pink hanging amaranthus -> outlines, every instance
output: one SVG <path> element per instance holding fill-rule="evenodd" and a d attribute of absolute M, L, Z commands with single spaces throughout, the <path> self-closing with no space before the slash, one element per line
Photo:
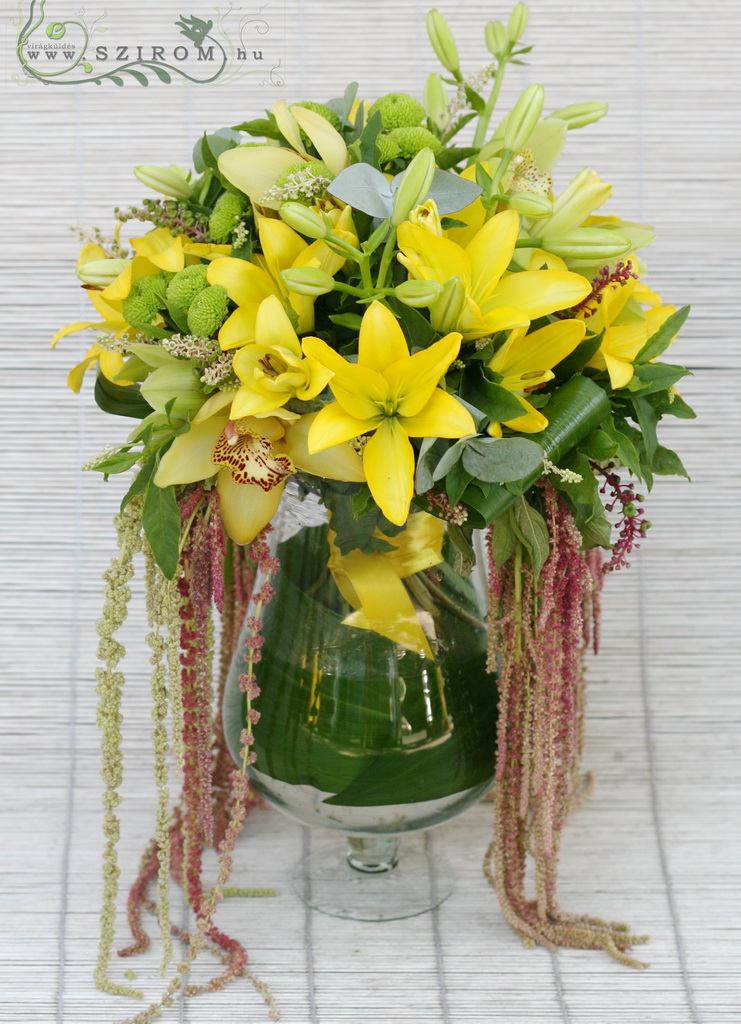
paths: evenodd
<path fill-rule="evenodd" d="M 248 976 L 263 995 L 274 1016 L 272 998 L 263 984 L 249 973 L 245 948 L 213 925 L 213 915 L 231 873 L 234 847 L 250 808 L 262 802 L 250 788 L 245 766 L 255 759 L 250 752 L 252 727 L 260 715 L 250 704 L 259 694 L 253 671 L 261 645 L 259 614 L 273 594 L 271 579 L 281 568 L 264 541 L 269 525 L 247 549 L 233 545 L 230 577 L 225 581 L 223 571 L 226 548 L 217 491 L 196 487 L 185 494 L 180 503 L 182 526 L 187 538 L 181 553 L 178 582 L 180 629 L 184 764 L 180 805 L 175 808 L 169 835 L 169 861 L 172 877 L 181 885 L 196 916 L 197 931 L 192 936 L 171 924 L 171 933 L 187 942 L 188 951 L 161 1000 L 133 1018 L 136 1024 L 147 1024 L 170 1003 L 199 952 L 207 945 L 225 962 L 225 970 L 205 985 L 185 986 L 186 996 L 219 989 L 238 977 Z M 243 765 L 236 769 L 225 739 L 220 713 L 227 676 L 251 599 L 256 570 L 264 573 L 264 584 L 256 596 L 256 614 L 249 620 L 244 655 L 247 670 L 240 678 L 248 704 L 243 741 Z M 148 948 L 150 940 L 142 925 L 142 909 L 158 912 L 157 904 L 148 897 L 148 886 L 158 875 L 160 854 L 156 839 L 147 847 L 128 899 L 128 915 L 134 943 L 118 954 L 125 957 Z M 221 613 L 221 637 L 217 693 L 212 686 L 212 606 Z M 204 891 L 202 854 L 207 845 L 217 848 L 219 856 L 217 881 L 208 891 Z"/>
<path fill-rule="evenodd" d="M 519 546 L 509 560 L 498 568 L 490 555 L 490 636 L 489 671 L 499 671 L 498 757 L 494 795 L 496 831 L 484 861 L 486 875 L 497 892 L 505 917 L 526 943 L 539 943 L 553 950 L 560 946 L 606 950 L 617 960 L 636 967 L 645 966 L 628 954 L 632 945 L 647 939 L 631 935 L 626 926 L 562 912 L 556 898 L 558 856 L 562 832 L 568 815 L 585 795 L 579 773 L 583 732 L 585 623 L 591 620 L 599 588 L 596 558 L 581 553 L 582 539 L 565 504 L 548 481 L 540 488 L 550 540 L 549 554 L 537 578 Z M 526 858 L 531 851 L 535 867 L 535 899 L 525 895 Z M 591 624 L 592 641 L 597 641 L 598 629 Z"/>

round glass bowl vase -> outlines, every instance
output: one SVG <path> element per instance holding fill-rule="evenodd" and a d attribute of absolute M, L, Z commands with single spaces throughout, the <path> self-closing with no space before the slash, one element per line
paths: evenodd
<path fill-rule="evenodd" d="M 330 536 L 326 509 L 312 493 L 299 502 L 295 491 L 285 493 L 269 539 L 282 568 L 272 582 L 276 593 L 263 610 L 261 661 L 254 667 L 261 693 L 255 704 L 261 715 L 254 729 L 256 762 L 250 769 L 251 785 L 267 801 L 303 824 L 346 835 L 347 844 L 319 842 L 317 849 L 298 864 L 294 877 L 295 890 L 308 904 L 335 916 L 364 920 L 387 920 L 415 915 L 438 905 L 452 890 L 452 876 L 446 864 L 431 856 L 426 842 L 406 851 L 398 842 L 404 833 L 431 828 L 462 812 L 490 789 L 494 775 L 497 695 L 495 675 L 486 672 L 487 641 L 482 576 L 456 573 L 454 546 L 443 538 L 443 560 L 428 570 L 390 581 L 389 608 L 398 602 L 398 588 L 403 585 L 432 657 L 401 645 L 371 629 L 354 626 L 358 612 L 340 593 L 331 566 Z M 226 688 L 224 711 L 225 734 L 234 758 L 240 763 L 240 736 L 245 720 L 245 698 L 238 679 L 244 671 L 245 624 Z M 384 603 L 383 587 L 389 573 L 379 573 L 375 597 Z"/>

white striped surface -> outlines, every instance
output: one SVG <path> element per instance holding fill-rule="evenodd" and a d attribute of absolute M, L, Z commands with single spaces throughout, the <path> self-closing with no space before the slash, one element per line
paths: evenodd
<path fill-rule="evenodd" d="M 626 921 L 651 935 L 648 972 L 632 972 L 595 953 L 526 951 L 504 923 L 479 868 L 490 830 L 490 806 L 482 805 L 430 834 L 429 843 L 455 864 L 457 892 L 436 914 L 383 925 L 342 922 L 306 911 L 289 889 L 292 865 L 313 837 L 274 811 L 255 812 L 237 850 L 234 883 L 281 890 L 274 900 L 228 900 L 219 910 L 221 925 L 248 945 L 253 970 L 271 986 L 285 1022 L 293 1024 L 558 1024 L 722 1024 L 741 1021 L 739 857 L 738 517 L 739 351 L 736 324 L 739 270 L 738 13 L 720 0 L 694 5 L 648 0 L 596 7 L 588 0 L 534 0 L 527 39 L 537 45 L 529 67 L 513 69 L 504 94 L 509 101 L 532 80 L 545 84 L 550 109 L 583 99 L 606 99 L 612 107 L 608 120 L 571 136 L 556 187 L 587 163 L 616 186 L 607 212 L 654 223 L 661 237 L 648 255 L 652 282 L 670 302 L 692 301 L 695 312 L 671 356 L 696 371 L 680 388 L 701 415 L 698 423 L 669 422 L 662 439 L 681 450 L 694 482 L 660 479 L 647 504 L 654 527 L 631 571 L 607 580 L 603 653 L 592 667 L 586 761 L 599 786 L 567 830 L 562 859 L 563 907 Z M 236 123 L 279 98 L 327 100 L 355 77 L 368 98 L 393 89 L 419 93 L 434 62 L 423 31 L 424 4 L 416 3 L 285 0 L 284 92 L 256 85 L 44 88 L 13 85 L 11 5 L 6 5 L 2 42 L 3 171 L 2 330 L 2 607 L 0 762 L 3 770 L 1 1022 L 114 1022 L 137 1010 L 128 1002 L 101 994 L 93 986 L 100 890 L 100 801 L 93 679 L 101 573 L 112 550 L 111 522 L 123 485 L 78 473 L 79 465 L 129 428 L 95 410 L 90 386 L 80 400 L 65 389 L 65 375 L 90 342 L 70 337 L 52 354 L 47 341 L 57 326 L 88 315 L 72 276 L 77 245 L 65 228 L 75 222 L 108 228 L 110 209 L 142 198 L 130 168 L 137 163 L 187 163 L 192 142 L 203 129 Z M 152 827 L 147 666 L 141 605 L 132 608 L 128 683 L 122 890 L 129 884 Z M 169 1020 L 231 1024 L 268 1020 L 259 996 L 244 982 L 170 1011 Z M 479 27 L 508 11 L 477 0 L 443 3 L 471 71 L 485 60 Z M 170 4 L 133 2 L 110 9 L 107 23 L 131 39 L 146 37 L 148 19 L 168 23 Z M 160 990 L 156 953 L 111 967 L 116 978 L 129 966 L 150 997 Z M 123 912 L 117 925 L 121 945 L 127 940 Z"/>

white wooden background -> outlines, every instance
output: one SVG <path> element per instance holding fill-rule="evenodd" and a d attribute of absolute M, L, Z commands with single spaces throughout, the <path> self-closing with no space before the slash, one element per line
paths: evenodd
<path fill-rule="evenodd" d="M 219 910 L 223 926 L 246 942 L 254 971 L 270 984 L 286 1024 L 484 1024 L 522 1021 L 531 1024 L 719 1024 L 741 1021 L 739 793 L 738 438 L 741 361 L 736 323 L 739 297 L 739 20 L 735 5 L 719 0 L 691 4 L 652 0 L 597 5 L 591 0 L 533 0 L 527 39 L 537 46 L 530 66 L 512 71 L 505 94 L 511 100 L 532 80 L 545 84 L 550 109 L 584 99 L 605 99 L 612 107 L 608 120 L 571 136 L 557 186 L 587 163 L 616 185 L 609 212 L 655 224 L 661 236 L 649 254 L 652 281 L 668 302 L 693 302 L 694 314 L 674 351 L 696 374 L 680 386 L 701 419 L 669 424 L 663 439 L 681 450 L 694 482 L 660 479 L 647 505 L 655 525 L 633 569 L 608 580 L 603 654 L 592 667 L 586 764 L 597 775 L 598 791 L 569 826 L 562 859 L 563 906 L 624 921 L 651 933 L 649 972 L 633 972 L 596 953 L 525 951 L 504 923 L 478 867 L 489 836 L 489 806 L 482 804 L 429 836 L 455 865 L 460 882 L 454 895 L 436 914 L 387 925 L 346 923 L 307 912 L 289 890 L 290 868 L 311 837 L 273 811 L 257 812 L 238 846 L 235 882 L 281 890 L 274 900 L 230 901 Z M 419 94 L 434 61 L 423 30 L 424 3 L 407 1 L 285 0 L 284 92 L 246 83 L 231 87 L 21 88 L 13 83 L 13 3 L 4 3 L 2 33 L 2 334 L 2 606 L 0 762 L 2 766 L 0 1022 L 113 1022 L 137 1010 L 93 987 L 100 888 L 100 808 L 93 683 L 101 572 L 112 549 L 110 524 L 122 487 L 78 472 L 80 464 L 127 429 L 95 410 L 90 389 L 79 399 L 65 389 L 65 375 L 89 342 L 68 338 L 53 355 L 47 346 L 54 329 L 86 313 L 73 274 L 77 245 L 66 227 L 73 223 L 109 225 L 110 207 L 142 198 L 130 168 L 137 163 L 188 163 L 191 141 L 204 129 L 235 123 L 279 98 L 329 99 L 354 77 L 370 99 L 393 88 Z M 128 692 L 122 887 L 128 886 L 151 828 L 147 657 L 135 640 L 143 628 L 141 609 L 133 614 Z M 245 981 L 172 1010 L 167 1019 L 225 1024 L 267 1021 L 265 1006 Z M 485 60 L 480 30 L 486 20 L 509 12 L 482 0 L 442 1 L 472 70 Z M 136 0 L 113 6 L 108 18 L 136 40 L 152 21 L 173 21 L 180 7 Z M 132 966 L 150 996 L 159 990 L 155 958 L 112 965 L 117 976 Z"/>

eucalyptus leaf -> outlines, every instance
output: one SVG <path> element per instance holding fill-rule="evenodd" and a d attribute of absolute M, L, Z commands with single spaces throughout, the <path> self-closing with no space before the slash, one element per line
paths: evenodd
<path fill-rule="evenodd" d="M 393 195 L 388 181 L 379 170 L 367 163 L 357 163 L 346 168 L 328 185 L 327 192 L 354 208 L 380 219 L 390 218 L 393 211 Z"/>
<path fill-rule="evenodd" d="M 510 438 L 477 438 L 466 443 L 462 458 L 463 466 L 472 476 L 489 483 L 502 483 L 521 480 L 534 472 L 539 472 L 542 467 L 543 449 L 536 443 L 521 437 Z"/>
<path fill-rule="evenodd" d="M 473 479 L 473 475 L 466 470 L 460 461 L 454 464 L 445 477 L 445 489 L 451 508 L 459 503 L 463 494 Z"/>
<path fill-rule="evenodd" d="M 462 457 L 465 446 L 465 440 L 460 440 L 455 442 L 449 447 L 435 467 L 433 474 L 433 481 L 438 481 L 447 475 L 453 467 Z"/>
<path fill-rule="evenodd" d="M 437 168 L 434 173 L 429 191 L 426 198 L 434 200 L 440 215 L 454 213 L 468 206 L 482 194 L 483 190 L 480 185 L 447 171 Z M 395 191 L 401 179 L 403 172 L 399 172 L 391 182 L 391 189 Z"/>

